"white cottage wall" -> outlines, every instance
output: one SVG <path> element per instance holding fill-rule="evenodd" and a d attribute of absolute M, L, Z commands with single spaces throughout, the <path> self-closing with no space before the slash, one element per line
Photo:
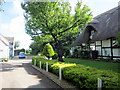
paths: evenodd
<path fill-rule="evenodd" d="M 8 58 L 9 56 L 9 47 L 7 46 L 0 40 L 0 59 L 3 58 Z"/>
<path fill-rule="evenodd" d="M 102 47 L 110 47 L 110 40 L 103 40 L 102 43 Z"/>

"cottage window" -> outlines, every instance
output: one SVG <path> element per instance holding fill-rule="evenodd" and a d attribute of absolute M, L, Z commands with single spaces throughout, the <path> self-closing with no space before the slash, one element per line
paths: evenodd
<path fill-rule="evenodd" d="M 90 38 L 91 40 L 95 32 L 94 30 L 91 30 L 90 34 Z"/>

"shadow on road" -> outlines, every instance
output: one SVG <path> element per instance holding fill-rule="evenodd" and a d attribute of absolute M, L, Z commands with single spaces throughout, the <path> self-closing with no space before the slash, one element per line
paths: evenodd
<path fill-rule="evenodd" d="M 2 72 L 9 71 L 13 70 L 14 69 L 12 64 L 5 63 L 1 63 L 1 67 L 0 68 Z"/>
<path fill-rule="evenodd" d="M 24 67 L 21 65 L 15 65 L 7 63 L 1 63 L 0 68 L 2 72 L 14 70 L 16 68 Z"/>
<path fill-rule="evenodd" d="M 38 81 L 40 82 L 40 83 L 36 85 L 32 85 L 27 88 L 36 88 L 34 89 L 39 88 L 44 88 L 46 90 L 51 90 L 49 89 L 54 90 L 56 88 L 61 90 L 62 88 L 48 78 L 44 75 L 35 69 L 34 69 L 30 63 L 23 63 L 23 65 L 28 74 L 33 75 L 37 76 L 35 77 L 42 79 Z"/>

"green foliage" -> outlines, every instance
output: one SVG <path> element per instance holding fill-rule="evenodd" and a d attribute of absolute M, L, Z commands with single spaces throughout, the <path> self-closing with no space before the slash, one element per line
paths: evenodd
<path fill-rule="evenodd" d="M 24 15 L 26 19 L 26 30 L 27 34 L 28 34 L 32 37 L 35 42 L 38 41 L 42 44 L 44 44 L 40 42 L 50 42 L 53 41 L 56 47 L 54 48 L 60 50 L 56 50 L 59 55 L 58 56 L 62 55 L 60 51 L 62 48 L 62 46 L 67 46 L 69 44 L 78 36 L 80 31 L 85 27 L 86 23 L 88 23 L 90 21 L 91 17 L 91 13 L 89 8 L 88 8 L 85 4 L 83 8 L 81 2 L 78 2 L 78 3 L 75 10 L 75 14 L 73 16 L 71 13 L 71 7 L 69 2 L 32 2 L 34 3 L 29 2 L 25 2 L 21 4 L 22 7 L 25 11 L 25 15 Z M 41 38 L 43 39 L 39 39 L 33 38 L 37 36 Z M 62 45 L 60 43 L 61 41 Z M 61 46 L 59 46 L 60 44 Z M 46 40 L 47 38 L 47 41 Z"/>
<path fill-rule="evenodd" d="M 14 46 L 15 49 L 19 47 L 20 46 L 20 42 L 19 41 L 15 41 Z"/>
<path fill-rule="evenodd" d="M 53 56 L 55 55 L 53 54 L 55 54 L 53 49 L 51 45 L 49 44 L 50 43 L 46 44 L 43 50 L 43 55 L 44 55 L 49 58 Z"/>
<path fill-rule="evenodd" d="M 26 49 L 26 55 L 29 56 L 34 56 L 32 55 L 31 55 L 31 51 L 33 50 L 30 49 Z"/>
<path fill-rule="evenodd" d="M 119 46 L 120 44 L 120 31 L 118 34 L 118 39 L 117 40 Z"/>
<path fill-rule="evenodd" d="M 15 56 L 19 55 L 20 52 L 25 52 L 26 51 L 23 47 L 22 49 L 18 49 L 14 50 L 14 52 Z"/>
<path fill-rule="evenodd" d="M 21 52 L 25 52 L 25 49 L 23 48 L 19 51 Z"/>
<path fill-rule="evenodd" d="M 29 45 L 31 46 L 29 46 L 32 50 L 31 54 L 36 55 L 39 53 L 42 53 L 44 45 L 46 42 L 50 42 L 54 40 L 53 39 L 50 35 L 45 35 L 47 36 L 36 36 L 32 37 L 32 41 L 33 40 L 35 41 Z"/>
<path fill-rule="evenodd" d="M 52 59 L 57 59 L 58 58 L 58 54 L 57 53 L 53 53 L 55 54 L 52 56 Z"/>
<path fill-rule="evenodd" d="M 50 35 L 43 35 L 39 36 L 36 36 L 32 37 L 32 41 L 33 39 L 36 43 L 43 44 L 47 42 L 52 42 L 53 40 L 52 36 Z"/>
<path fill-rule="evenodd" d="M 97 88 L 97 78 L 101 78 L 103 82 L 102 87 L 103 88 L 119 88 L 120 84 L 119 82 L 119 78 L 120 74 L 113 72 L 109 70 L 99 70 L 95 68 L 87 66 L 81 65 L 82 64 L 66 63 L 58 62 L 55 60 L 48 60 L 38 57 L 32 59 L 32 63 L 34 63 L 34 59 L 38 60 L 37 61 L 37 65 L 39 68 L 39 61 L 43 62 L 42 63 L 42 68 L 45 69 L 45 65 L 47 61 L 49 64 L 49 71 L 57 75 L 58 75 L 59 71 L 59 68 L 62 67 L 62 74 L 64 79 L 70 82 L 79 88 Z"/>
<path fill-rule="evenodd" d="M 107 62 L 103 62 L 91 60 L 80 59 L 66 58 L 63 60 L 66 62 L 72 63 L 81 64 L 87 66 L 93 67 L 101 70 L 110 70 L 114 72 L 120 73 L 120 69 L 119 71 L 120 67 L 119 69 L 120 63 L 115 63 Z"/>
<path fill-rule="evenodd" d="M 0 6 L 3 6 L 2 5 L 5 1 L 4 0 L 0 0 Z M 0 7 L 0 12 L 4 10 Z"/>
<path fill-rule="evenodd" d="M 70 47 L 64 47 L 63 49 L 64 55 L 65 57 L 69 57 L 70 55 Z"/>
<path fill-rule="evenodd" d="M 31 52 L 32 55 L 37 55 L 41 50 L 42 52 L 42 48 L 43 46 L 42 45 L 36 42 L 32 42 L 29 47 L 30 47 L 32 51 Z"/>

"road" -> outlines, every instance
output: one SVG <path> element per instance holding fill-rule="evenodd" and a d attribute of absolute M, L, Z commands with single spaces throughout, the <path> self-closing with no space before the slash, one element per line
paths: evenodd
<path fill-rule="evenodd" d="M 44 90 L 48 89 L 53 88 L 60 88 L 59 86 L 45 76 L 44 75 L 33 68 L 32 69 L 30 62 L 32 61 L 30 60 L 25 60 L 21 59 L 23 60 L 11 60 L 8 62 L 0 63 L 0 70 L 1 68 L 0 76 L 0 86 L 1 84 L 0 88 L 47 88 Z"/>

